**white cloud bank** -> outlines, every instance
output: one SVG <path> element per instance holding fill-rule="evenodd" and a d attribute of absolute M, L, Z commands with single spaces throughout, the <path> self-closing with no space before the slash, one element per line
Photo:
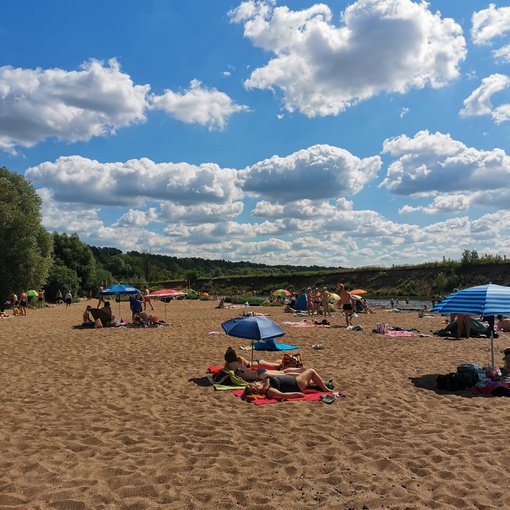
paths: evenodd
<path fill-rule="evenodd" d="M 299 11 L 293 11 L 286 7 L 274 7 L 274 2 L 267 0 L 248 0 L 230 12 L 231 22 L 244 23 L 244 35 L 256 46 L 275 55 L 266 66 L 255 69 L 245 84 L 248 89 L 255 88 L 273 90 L 278 88 L 283 95 L 284 106 L 289 111 L 298 110 L 309 117 L 336 115 L 353 105 L 382 93 L 404 93 L 413 88 L 441 87 L 460 76 L 458 67 L 466 55 L 466 49 L 461 27 L 452 20 L 430 12 L 425 2 L 418 3 L 407 0 L 359 0 L 344 10 L 339 27 L 333 24 L 331 10 L 324 3 Z"/>
<path fill-rule="evenodd" d="M 112 58 L 107 65 L 95 60 L 83 64 L 80 71 L 68 71 L 61 69 L 24 69 L 8 66 L 0 67 L 0 150 L 15 154 L 17 146 L 28 148 L 52 137 L 69 142 L 87 141 L 94 137 L 114 135 L 118 129 L 145 122 L 147 111 L 158 109 L 182 122 L 202 125 L 210 130 L 223 130 L 231 116 L 236 113 L 249 111 L 248 107 L 236 104 L 228 95 L 216 89 L 204 87 L 197 79 L 191 82 L 190 89 L 181 94 L 166 90 L 162 97 L 155 94 L 149 95 L 150 85 L 135 85 L 128 74 L 121 72 L 120 65 Z"/>

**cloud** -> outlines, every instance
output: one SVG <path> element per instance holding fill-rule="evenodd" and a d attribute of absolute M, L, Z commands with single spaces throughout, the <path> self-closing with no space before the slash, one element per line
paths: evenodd
<path fill-rule="evenodd" d="M 498 49 L 493 51 L 493 54 L 496 59 L 500 59 L 503 63 L 510 63 L 510 44 L 508 44 Z"/>
<path fill-rule="evenodd" d="M 490 151 L 477 150 L 452 139 L 449 135 L 436 132 L 432 134 L 426 130 L 418 132 L 413 139 L 403 135 L 387 140 L 383 143 L 383 152 L 400 157 L 389 165 L 386 177 L 380 185 L 396 195 L 419 196 L 458 193 L 471 193 L 483 190 L 493 190 L 495 183 L 507 183 L 510 177 L 510 157 L 502 150 L 497 148 Z"/>
<path fill-rule="evenodd" d="M 452 20 L 430 12 L 425 2 L 417 3 L 407 0 L 360 0 L 347 7 L 341 17 L 342 24 L 337 28 L 332 22 L 332 14 L 328 6 L 321 3 L 300 11 L 292 11 L 287 7 L 274 7 L 274 2 L 267 0 L 248 0 L 230 12 L 231 22 L 244 24 L 244 35 L 256 46 L 275 55 L 266 66 L 255 69 L 245 84 L 246 88 L 279 89 L 283 95 L 284 106 L 289 111 L 298 110 L 309 117 L 336 115 L 353 105 L 382 93 L 404 93 L 412 88 L 441 87 L 459 76 L 458 66 L 466 55 L 465 41 L 460 26 Z"/>
<path fill-rule="evenodd" d="M 345 150 L 327 145 L 317 145 L 301 150 L 285 157 L 273 156 L 241 171 L 239 175 L 244 192 L 262 196 L 270 200 L 287 202 L 305 199 L 314 200 L 336 198 L 358 193 L 365 185 L 376 177 L 381 165 L 381 159 L 377 156 L 361 159 L 354 156 Z"/>
<path fill-rule="evenodd" d="M 435 198 L 433 203 L 427 206 L 419 206 L 417 207 L 405 206 L 399 210 L 399 214 L 406 214 L 416 212 L 421 212 L 426 214 L 455 213 L 464 212 L 468 210 L 472 202 L 470 195 L 454 194 L 444 194 Z"/>
<path fill-rule="evenodd" d="M 494 119 L 497 124 L 510 120 L 510 104 L 504 104 L 494 108 L 491 102 L 492 96 L 510 86 L 510 77 L 502 74 L 494 74 L 483 79 L 481 85 L 471 93 L 469 97 L 464 100 L 464 108 L 459 112 L 462 117 L 489 115 Z"/>
<path fill-rule="evenodd" d="M 182 93 L 176 93 L 170 90 L 166 90 L 162 96 L 153 95 L 151 98 L 152 108 L 161 110 L 181 121 L 190 124 L 194 123 L 206 126 L 211 130 L 223 130 L 229 119 L 234 113 L 245 112 L 250 111 L 247 106 L 236 104 L 228 95 L 213 88 L 205 88 L 198 79 L 190 82 L 190 88 Z"/>
<path fill-rule="evenodd" d="M 198 166 L 185 163 L 156 163 L 146 158 L 119 163 L 102 163 L 78 156 L 59 157 L 55 162 L 45 162 L 26 171 L 25 176 L 34 182 L 53 189 L 55 200 L 65 202 L 92 203 L 100 205 L 139 207 L 151 200 L 170 201 L 176 204 L 188 206 L 197 203 L 226 204 L 243 196 L 238 184 L 236 171 L 219 167 L 214 164 L 203 164 Z"/>
<path fill-rule="evenodd" d="M 471 36 L 474 43 L 478 45 L 482 45 L 490 43 L 493 39 L 501 36 L 506 32 L 510 32 L 510 7 L 503 7 L 499 8 L 490 3 L 488 8 L 473 13 L 472 18 Z"/>
<path fill-rule="evenodd" d="M 150 89 L 148 85 L 134 85 L 129 76 L 121 72 L 120 67 L 116 60 L 112 58 L 106 67 L 99 61 L 91 61 L 83 65 L 80 71 L 67 71 L 60 69 L 35 70 L 16 68 L 9 66 L 0 67 L 0 149 L 12 153 L 16 152 L 16 146 L 31 147 L 50 137 L 69 142 L 88 141 L 93 137 L 110 135 L 120 128 L 145 121 L 146 95 Z"/>

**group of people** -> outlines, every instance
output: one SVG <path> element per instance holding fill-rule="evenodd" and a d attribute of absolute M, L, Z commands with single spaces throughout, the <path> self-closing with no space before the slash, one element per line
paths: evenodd
<path fill-rule="evenodd" d="M 333 390 L 334 386 L 332 380 L 324 381 L 315 369 L 307 368 L 282 368 L 282 362 L 273 363 L 260 359 L 255 360 L 253 364 L 237 354 L 233 348 L 229 347 L 224 355 L 225 363 L 224 368 L 232 371 L 248 383 L 244 390 L 242 398 L 246 399 L 253 395 L 261 395 L 271 398 L 281 399 L 286 398 L 297 398 L 303 396 L 305 388 L 314 387 L 325 392 Z"/>

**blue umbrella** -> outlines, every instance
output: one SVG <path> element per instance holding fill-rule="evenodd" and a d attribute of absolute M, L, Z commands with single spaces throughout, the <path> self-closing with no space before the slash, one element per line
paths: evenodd
<path fill-rule="evenodd" d="M 252 361 L 253 359 L 253 345 L 255 340 L 264 340 L 282 336 L 286 333 L 273 321 L 265 316 L 246 316 L 232 319 L 223 323 L 222 326 L 227 335 L 252 340 Z"/>
<path fill-rule="evenodd" d="M 99 292 L 99 294 L 103 295 L 126 294 L 141 294 L 140 290 L 132 286 L 123 284 L 115 284 Z"/>
<path fill-rule="evenodd" d="M 471 287 L 461 290 L 447 297 L 433 307 L 431 311 L 446 314 L 460 314 L 492 316 L 497 315 L 510 315 L 510 287 L 492 284 Z M 491 358 L 492 366 L 494 366 L 494 356 L 493 333 L 491 327 Z"/>
<path fill-rule="evenodd" d="M 121 294 L 125 295 L 130 294 L 141 294 L 140 290 L 132 286 L 124 284 L 115 284 L 99 292 L 100 295 L 110 295 Z M 119 317 L 120 315 L 120 299 L 119 301 Z"/>

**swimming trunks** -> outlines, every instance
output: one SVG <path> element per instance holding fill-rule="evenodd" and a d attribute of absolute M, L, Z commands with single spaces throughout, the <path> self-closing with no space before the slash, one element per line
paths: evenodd
<path fill-rule="evenodd" d="M 352 311 L 353 309 L 352 304 L 344 304 L 343 306 L 343 310 L 345 310 Z"/>

